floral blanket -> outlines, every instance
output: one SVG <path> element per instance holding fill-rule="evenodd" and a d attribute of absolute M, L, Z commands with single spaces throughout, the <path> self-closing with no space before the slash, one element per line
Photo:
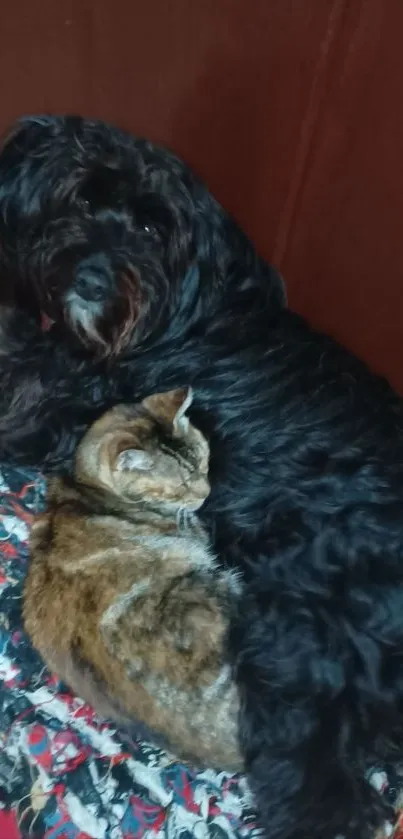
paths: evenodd
<path fill-rule="evenodd" d="M 0 472 L 0 834 L 3 839 L 131 839 L 150 837 L 157 839 L 253 839 L 259 835 L 250 795 L 244 777 L 209 771 L 200 772 L 178 762 L 149 743 L 133 741 L 113 726 L 98 718 L 90 707 L 72 695 L 64 685 L 50 674 L 32 648 L 22 628 L 21 609 L 22 586 L 29 559 L 27 541 L 33 513 L 43 506 L 45 483 L 39 474 L 5 467 Z M 383 767 L 373 772 L 372 781 L 400 809 L 403 804 L 403 777 Z"/>

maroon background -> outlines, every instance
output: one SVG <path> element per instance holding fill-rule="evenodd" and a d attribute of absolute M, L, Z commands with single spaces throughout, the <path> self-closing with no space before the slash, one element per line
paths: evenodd
<path fill-rule="evenodd" d="M 403 221 L 403 103 L 403 0 L 143 0 L 15 0 L 2 6 L 0 36 L 1 130 L 22 113 L 40 111 L 74 111 L 109 119 L 170 146 L 186 158 L 207 181 L 214 193 L 239 219 L 265 256 L 276 261 L 288 282 L 291 303 L 319 325 L 337 336 L 391 378 L 403 392 L 403 301 L 402 297 L 403 245 L 400 227 Z"/>

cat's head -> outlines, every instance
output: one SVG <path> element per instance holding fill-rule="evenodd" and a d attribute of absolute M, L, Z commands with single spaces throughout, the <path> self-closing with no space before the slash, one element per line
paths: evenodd
<path fill-rule="evenodd" d="M 150 396 L 137 405 L 119 405 L 109 411 L 90 428 L 78 448 L 76 456 L 75 474 L 78 481 L 108 490 L 127 500 L 143 498 L 172 510 L 180 509 L 197 510 L 209 494 L 208 471 L 209 449 L 207 441 L 198 429 L 191 424 L 186 413 L 192 401 L 192 390 L 171 391 Z"/>

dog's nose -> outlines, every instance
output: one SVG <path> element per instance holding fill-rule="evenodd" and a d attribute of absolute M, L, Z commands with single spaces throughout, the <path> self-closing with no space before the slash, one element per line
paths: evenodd
<path fill-rule="evenodd" d="M 105 296 L 105 284 L 98 274 L 93 272 L 89 269 L 84 269 L 77 274 L 75 285 L 75 292 L 84 300 L 91 302 L 99 302 L 103 300 Z"/>
<path fill-rule="evenodd" d="M 113 272 L 106 259 L 101 257 L 96 259 L 82 261 L 77 268 L 74 286 L 75 292 L 84 300 L 88 302 L 101 302 L 107 298 L 111 293 L 113 280 Z"/>

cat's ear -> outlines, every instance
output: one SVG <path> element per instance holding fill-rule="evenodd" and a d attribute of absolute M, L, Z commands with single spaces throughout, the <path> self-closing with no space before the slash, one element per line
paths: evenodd
<path fill-rule="evenodd" d="M 120 453 L 116 461 L 116 469 L 119 471 L 149 471 L 153 468 L 154 464 L 153 458 L 146 452 L 142 450 L 132 449 L 127 449 Z"/>
<path fill-rule="evenodd" d="M 181 433 L 186 434 L 189 429 L 189 419 L 186 414 L 193 400 L 193 392 L 191 388 L 189 388 L 186 393 L 185 397 L 182 403 L 176 413 L 173 420 L 173 428 L 176 433 Z"/>
<path fill-rule="evenodd" d="M 172 426 L 177 433 L 186 433 L 189 426 L 189 422 L 185 415 L 192 402 L 193 394 L 191 387 L 186 389 L 176 389 L 160 394 L 155 394 L 143 400 L 143 407 L 156 418 Z"/>

